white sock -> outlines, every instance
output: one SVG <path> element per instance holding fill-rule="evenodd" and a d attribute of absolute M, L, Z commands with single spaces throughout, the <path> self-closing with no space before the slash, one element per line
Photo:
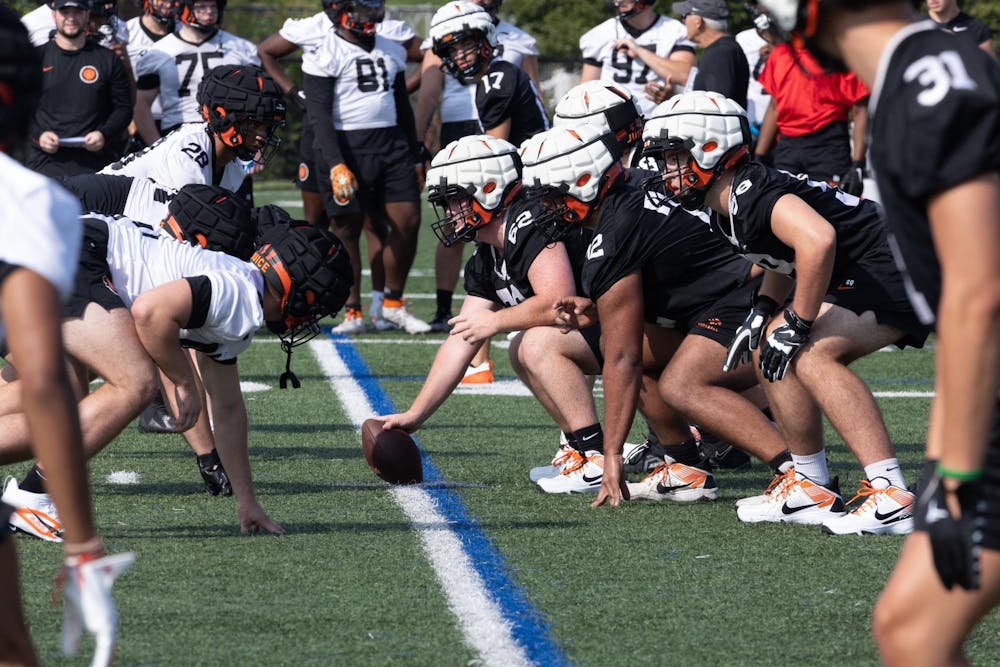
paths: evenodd
<path fill-rule="evenodd" d="M 897 458 L 891 458 L 873 463 L 864 468 L 866 476 L 875 488 L 885 488 L 890 485 L 902 489 L 906 489 L 906 484 Z"/>
<path fill-rule="evenodd" d="M 830 482 L 830 477 L 827 465 L 825 449 L 822 449 L 818 452 L 811 455 L 801 455 L 791 454 L 795 470 L 808 478 L 815 483 L 827 486 Z"/>
<path fill-rule="evenodd" d="M 381 309 L 384 297 L 384 293 L 381 291 L 375 291 L 373 290 L 371 294 L 371 310 Z"/>

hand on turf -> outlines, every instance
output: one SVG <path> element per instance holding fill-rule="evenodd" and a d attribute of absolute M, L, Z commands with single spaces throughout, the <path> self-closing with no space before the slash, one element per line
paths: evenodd
<path fill-rule="evenodd" d="M 597 308 L 593 301 L 584 297 L 575 296 L 562 298 L 554 304 L 555 315 L 555 323 L 564 334 L 572 330 L 585 328 L 597 323 Z"/>
<path fill-rule="evenodd" d="M 630 496 L 622 471 L 622 455 L 604 455 L 604 471 L 601 486 L 596 500 L 590 506 L 595 508 L 599 507 L 607 501 L 611 507 L 617 507 L 623 499 L 628 500 Z"/>
<path fill-rule="evenodd" d="M 468 314 L 455 316 L 448 321 L 452 328 L 449 335 L 454 336 L 459 336 L 468 343 L 474 344 L 490 338 L 498 332 L 496 321 L 497 317 L 495 311 L 485 310 L 479 310 Z"/>
<path fill-rule="evenodd" d="M 346 205 L 355 197 L 358 187 L 358 183 L 354 174 L 345 163 L 340 163 L 331 168 L 330 175 L 332 192 L 335 202 L 340 205 Z"/>
<path fill-rule="evenodd" d="M 767 323 L 773 313 L 773 309 L 769 311 L 767 305 L 754 305 L 736 333 L 729 346 L 726 359 L 723 368 L 723 372 L 728 372 L 736 368 L 742 363 L 750 363 L 752 351 L 758 349 L 761 337 Z"/>
<path fill-rule="evenodd" d="M 261 531 L 280 535 L 285 533 L 284 529 L 270 518 L 260 505 L 256 502 L 240 504 L 238 508 L 238 516 L 243 534 L 256 534 Z"/>
<path fill-rule="evenodd" d="M 980 585 L 982 545 L 985 503 L 982 486 L 978 481 L 961 483 L 952 491 L 945 490 L 945 480 L 935 471 L 917 499 L 915 519 L 918 528 L 926 530 L 930 539 L 934 565 L 943 585 L 950 591 L 955 585 L 968 590 L 978 589 Z"/>
<path fill-rule="evenodd" d="M 200 414 L 202 405 L 200 395 L 193 382 L 190 386 L 183 384 L 174 385 L 174 391 L 172 396 L 166 395 L 168 406 L 171 410 L 175 432 L 180 433 L 187 431 L 195 425 Z"/>
<path fill-rule="evenodd" d="M 767 338 L 760 355 L 760 367 L 765 378 L 770 382 L 779 381 L 783 379 L 794 357 L 808 341 L 812 323 L 799 318 L 791 309 L 787 309 L 784 315 L 785 323 L 775 328 Z"/>

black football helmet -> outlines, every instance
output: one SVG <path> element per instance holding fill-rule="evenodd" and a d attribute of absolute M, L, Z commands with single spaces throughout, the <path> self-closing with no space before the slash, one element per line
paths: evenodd
<path fill-rule="evenodd" d="M 215 0 L 217 8 L 217 18 L 215 24 L 203 24 L 199 22 L 195 16 L 194 9 L 194 4 L 199 0 L 178 0 L 178 18 L 182 23 L 199 31 L 207 33 L 216 30 L 222 25 L 224 11 L 228 0 Z"/>
<path fill-rule="evenodd" d="M 323 317 L 335 315 L 346 302 L 353 284 L 353 272 L 348 254 L 341 241 L 331 232 L 311 226 L 302 221 L 293 221 L 290 226 L 272 226 L 250 259 L 263 274 L 266 285 L 280 298 L 281 314 L 279 320 L 265 322 L 270 330 L 278 336 L 287 355 L 286 368 L 280 379 L 280 385 L 283 389 L 289 380 L 296 389 L 301 385 L 290 369 L 291 349 L 309 341 L 319 333 L 318 321 Z"/>
<path fill-rule="evenodd" d="M 266 163 L 280 144 L 280 139 L 274 135 L 275 130 L 284 126 L 286 109 L 284 97 L 279 87 L 263 69 L 252 65 L 221 65 L 210 70 L 199 85 L 197 99 L 203 118 L 207 121 L 210 133 L 217 135 L 226 145 L 236 149 L 238 157 L 243 160 L 254 160 L 262 164 Z M 259 147 L 252 146 L 251 123 L 262 123 L 268 126 L 264 145 Z M 256 157 L 258 149 L 261 154 L 260 159 Z"/>
<path fill-rule="evenodd" d="M 9 152 L 15 142 L 27 135 L 30 124 L 42 90 L 42 79 L 41 62 L 18 15 L 5 5 L 0 4 L 0 151 Z"/>
<path fill-rule="evenodd" d="M 378 24 L 384 20 L 385 10 L 385 0 L 322 0 L 322 8 L 333 24 L 359 37 L 364 36 L 370 37 L 374 35 Z"/>
<path fill-rule="evenodd" d="M 214 251 L 222 252 L 248 261 L 256 247 L 257 224 L 251 218 L 249 207 L 243 197 L 221 187 L 202 184 L 189 184 L 179 190 L 168 206 L 169 215 L 160 223 L 174 238 Z"/>

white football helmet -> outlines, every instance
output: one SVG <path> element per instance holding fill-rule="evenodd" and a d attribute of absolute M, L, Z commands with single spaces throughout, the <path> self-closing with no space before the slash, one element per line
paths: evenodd
<path fill-rule="evenodd" d="M 583 223 L 597 207 L 604 192 L 622 171 L 618 158 L 618 146 L 613 134 L 603 132 L 594 125 L 581 122 L 571 127 L 557 127 L 535 135 L 521 144 L 520 153 L 523 165 L 522 180 L 528 191 L 529 196 L 540 200 L 548 214 L 537 219 L 536 223 L 550 239 L 559 239 L 570 225 Z"/>
<path fill-rule="evenodd" d="M 431 227 L 444 246 L 449 247 L 457 241 L 470 241 L 475 237 L 477 229 L 489 223 L 513 198 L 520 189 L 521 163 L 516 147 L 504 140 L 487 135 L 471 135 L 450 143 L 435 156 L 426 175 L 428 198 L 438 214 L 438 219 Z"/>
<path fill-rule="evenodd" d="M 751 136 L 746 112 L 739 104 L 718 93 L 706 91 L 692 91 L 675 96 L 656 107 L 645 125 L 643 133 L 643 156 L 655 160 L 660 174 L 644 182 L 644 187 L 653 195 L 667 195 L 664 184 L 669 183 L 674 197 L 686 208 L 698 208 L 703 204 L 705 193 L 723 172 L 750 157 Z"/>
<path fill-rule="evenodd" d="M 592 124 L 605 133 L 612 133 L 618 142 L 623 156 L 640 139 L 643 125 L 643 117 L 637 100 L 631 92 L 620 86 L 597 80 L 592 80 L 578 85 L 567 92 L 556 105 L 553 127 L 573 126 L 581 122 Z"/>
<path fill-rule="evenodd" d="M 481 6 L 475 3 L 462 0 L 447 3 L 436 11 L 432 18 L 429 33 L 432 43 L 432 50 L 442 61 L 449 72 L 465 85 L 472 83 L 483 64 L 491 62 L 495 55 L 498 44 L 495 33 L 495 28 L 491 15 Z M 468 39 L 475 40 L 475 51 L 470 61 L 464 65 L 460 65 L 456 60 L 455 46 Z"/>

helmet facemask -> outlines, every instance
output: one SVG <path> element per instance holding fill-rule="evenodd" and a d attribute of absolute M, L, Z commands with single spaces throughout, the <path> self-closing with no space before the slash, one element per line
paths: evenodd
<path fill-rule="evenodd" d="M 555 243 L 559 241 L 575 227 L 581 224 L 590 214 L 592 204 L 581 201 L 575 197 L 568 194 L 558 186 L 548 185 L 530 187 L 526 189 L 527 197 L 536 201 L 544 211 L 535 217 L 535 225 L 548 243 Z"/>
<path fill-rule="evenodd" d="M 218 30 L 222 22 L 223 13 L 228 0 L 215 0 L 216 12 L 216 19 L 211 23 L 203 23 L 197 18 L 194 4 L 205 0 L 188 0 L 181 5 L 178 19 L 184 24 L 205 35 L 211 34 Z"/>
<path fill-rule="evenodd" d="M 651 3 L 644 0 L 615 0 L 608 0 L 609 6 L 616 11 L 620 20 L 625 20 L 634 16 L 640 13 L 649 7 Z M 620 5 L 631 2 L 632 8 L 626 11 L 621 11 Z"/>
<path fill-rule="evenodd" d="M 383 0 L 348 0 L 343 2 L 324 3 L 324 10 L 332 22 L 339 27 L 359 38 L 370 38 L 375 35 L 378 24 L 385 20 L 385 9 Z"/>
<path fill-rule="evenodd" d="M 437 219 L 430 226 L 444 247 L 450 247 L 458 242 L 469 242 L 474 240 L 478 229 L 488 223 L 492 218 L 492 214 L 483 208 L 468 189 L 457 185 L 450 185 L 443 187 L 431 186 L 428 191 L 428 200 L 434 209 Z"/>
<path fill-rule="evenodd" d="M 495 50 L 483 32 L 477 29 L 472 29 L 449 34 L 434 43 L 433 48 L 434 53 L 442 60 L 446 69 L 464 85 L 474 83 L 483 67 L 491 62 L 495 56 Z"/>
<path fill-rule="evenodd" d="M 149 15 L 160 25 L 165 28 L 172 28 L 177 15 L 178 5 L 177 0 L 170 0 L 166 3 L 159 2 L 158 0 L 144 0 L 144 12 Z M 165 3 L 169 9 L 169 13 L 164 13 L 159 8 Z"/>

